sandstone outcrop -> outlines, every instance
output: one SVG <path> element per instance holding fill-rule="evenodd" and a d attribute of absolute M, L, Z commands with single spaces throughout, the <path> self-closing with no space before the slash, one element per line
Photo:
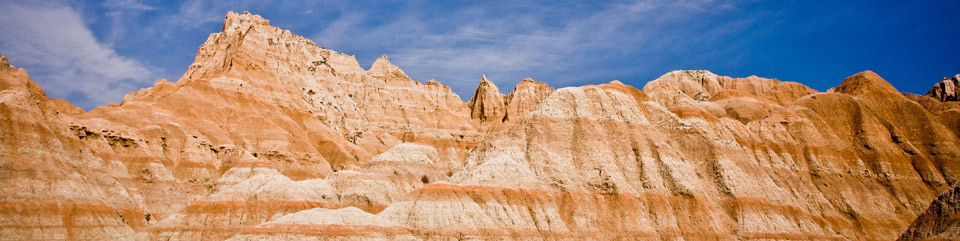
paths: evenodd
<path fill-rule="evenodd" d="M 506 112 L 506 96 L 500 92 L 498 87 L 492 82 L 488 80 L 485 75 L 482 75 L 480 84 L 475 90 L 473 96 L 468 103 L 471 110 L 471 118 L 480 120 L 480 122 L 485 122 L 498 121 L 502 122 L 502 118 Z"/>
<path fill-rule="evenodd" d="M 545 99 L 551 94 L 553 93 L 554 89 L 543 82 L 537 82 L 529 78 L 525 78 L 519 82 L 511 93 L 506 96 L 506 110 L 502 119 L 505 122 L 513 123 L 522 119 L 525 114 L 533 110 L 539 102 Z"/>
<path fill-rule="evenodd" d="M 534 81 L 527 77 L 517 84 L 512 92 L 506 95 L 502 94 L 497 86 L 483 75 L 479 86 L 475 89 L 474 94 L 468 104 L 471 110 L 471 118 L 479 122 L 480 130 L 488 133 L 502 131 L 508 129 L 523 117 L 523 115 L 531 111 L 541 101 L 549 96 L 555 90 L 545 83 Z"/>
<path fill-rule="evenodd" d="M 930 89 L 925 95 L 944 102 L 949 101 L 960 101 L 960 88 L 960 73 L 950 78 L 945 77 L 939 82 Z"/>
<path fill-rule="evenodd" d="M 384 56 L 363 70 L 354 57 L 328 50 L 250 13 L 229 13 L 220 33 L 211 34 L 184 75 L 174 83 L 162 79 L 153 86 L 127 95 L 121 104 L 101 107 L 86 112 L 63 101 L 47 98 L 38 85 L 0 56 L 0 236 L 13 239 L 184 240 L 255 240 L 288 239 L 341 240 L 429 240 L 440 239 L 579 240 L 584 239 L 699 240 L 712 239 L 889 240 L 904 237 L 950 234 L 952 214 L 933 207 L 951 207 L 949 192 L 931 205 L 938 195 L 960 183 L 960 119 L 955 102 L 902 93 L 870 70 L 849 77 L 824 94 L 797 83 L 757 77 L 731 78 L 704 71 L 672 71 L 650 82 L 641 90 L 620 82 L 556 89 L 526 78 L 505 96 L 485 75 L 468 103 L 438 81 L 414 81 Z"/>

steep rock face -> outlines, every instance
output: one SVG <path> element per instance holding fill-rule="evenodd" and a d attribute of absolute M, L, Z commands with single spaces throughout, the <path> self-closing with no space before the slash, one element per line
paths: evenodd
<path fill-rule="evenodd" d="M 506 110 L 503 118 L 504 122 L 515 122 L 520 120 L 527 113 L 533 110 L 539 102 L 545 99 L 551 94 L 553 93 L 554 89 L 543 82 L 537 82 L 529 78 L 525 78 L 521 82 L 517 84 L 512 92 L 506 96 Z"/>
<path fill-rule="evenodd" d="M 960 185 L 957 185 L 942 194 L 930 204 L 926 211 L 918 217 L 911 225 L 907 231 L 902 234 L 898 240 L 953 240 L 960 239 Z"/>
<path fill-rule="evenodd" d="M 468 103 L 471 110 L 471 118 L 478 119 L 481 123 L 485 122 L 502 121 L 503 116 L 506 111 L 506 96 L 500 92 L 498 87 L 492 82 L 488 80 L 485 75 L 482 75 L 480 84 L 476 89 L 473 96 Z"/>
<path fill-rule="evenodd" d="M 940 82 L 935 85 L 927 92 L 926 96 L 945 102 L 948 101 L 960 101 L 960 94 L 958 94 L 960 86 L 960 73 L 951 78 L 944 77 Z"/>
<path fill-rule="evenodd" d="M 143 200 L 137 194 L 131 193 L 112 177 L 115 173 L 126 174 L 115 160 L 101 158 L 92 154 L 73 133 L 66 123 L 74 120 L 67 112 L 77 112 L 76 108 L 61 101 L 48 99 L 38 85 L 28 77 L 25 70 L 12 67 L 6 58 L 0 55 L 0 236 L 13 239 L 45 239 L 114 240 L 131 239 L 136 231 L 146 226 L 143 211 L 138 207 Z"/>
<path fill-rule="evenodd" d="M 155 217 L 162 218 L 209 194 L 216 184 L 216 180 L 235 163 L 223 157 L 225 146 L 251 153 L 295 181 L 327 177 L 335 170 L 359 169 L 363 162 L 401 142 L 418 142 L 433 146 L 442 154 L 462 161 L 466 151 L 480 139 L 469 120 L 469 110 L 464 102 L 446 86 L 435 82 L 425 84 L 412 80 L 384 57 L 377 60 L 369 71 L 361 68 L 354 57 L 328 50 L 288 31 L 270 26 L 268 21 L 256 15 L 228 13 L 222 32 L 212 34 L 200 48 L 194 63 L 179 81 L 172 83 L 162 80 L 152 87 L 127 95 L 122 105 L 102 107 L 76 116 L 77 120 L 69 124 L 77 130 L 78 136 L 90 131 L 94 136 L 81 138 L 94 154 L 105 159 L 118 161 L 126 170 L 124 176 L 115 176 L 131 192 L 138 192 L 144 199 L 144 209 Z"/>
<path fill-rule="evenodd" d="M 516 124 L 527 113 L 533 110 L 539 102 L 548 97 L 555 90 L 542 82 L 536 82 L 529 78 L 524 79 L 518 83 L 510 94 L 506 95 L 502 94 L 494 83 L 486 79 L 485 75 L 482 76 L 480 85 L 476 88 L 473 96 L 468 103 L 472 111 L 471 118 L 479 122 L 480 131 L 490 133 L 508 130 L 512 126 Z"/>
<path fill-rule="evenodd" d="M 209 196 L 243 180 L 224 181 L 233 167 L 245 167 L 251 163 L 278 172 L 281 183 L 330 177 L 339 188 L 370 192 L 374 189 L 354 188 L 350 175 L 333 175 L 335 171 L 348 169 L 361 170 L 372 157 L 402 142 L 417 142 L 435 149 L 447 164 L 430 167 L 429 174 L 415 166 L 402 178 L 380 174 L 372 180 L 360 179 L 363 183 L 378 183 L 379 190 L 393 190 L 389 197 L 399 196 L 425 183 L 421 179 L 442 180 L 461 163 L 468 149 L 481 139 L 469 120 L 469 110 L 464 102 L 445 85 L 432 81 L 423 84 L 410 79 L 384 57 L 368 71 L 361 68 L 354 58 L 315 45 L 309 40 L 268 25 L 269 21 L 252 14 L 228 13 L 221 33 L 212 34 L 198 52 L 196 61 L 178 82 L 159 80 L 154 86 L 127 95 L 122 104 L 102 107 L 86 112 L 63 101 L 47 99 L 36 84 L 28 80 L 24 71 L 11 68 L 4 57 L 3 82 L 6 126 L 5 137 L 4 161 L 21 164 L 6 175 L 4 184 L 21 183 L 73 186 L 77 190 L 22 196 L 31 192 L 11 187 L 8 198 L 10 210 L 34 209 L 34 212 L 17 211 L 15 215 L 34 215 L 39 212 L 52 212 L 64 217 L 32 225 L 25 221 L 9 225 L 8 237 L 39 238 L 64 237 L 116 239 L 173 216 L 182 217 L 168 222 L 167 231 L 151 232 L 166 237 L 192 237 L 189 218 L 212 218 L 229 222 L 235 216 L 223 215 L 219 210 L 234 210 L 234 215 L 278 209 L 274 205 L 243 201 L 237 208 L 208 208 Z M 393 199 L 371 199 L 358 193 L 350 193 L 357 201 L 345 203 L 373 211 L 382 209 Z M 245 225 L 254 225 L 273 214 L 259 214 Z M 46 204 L 40 200 L 70 200 L 56 204 Z M 213 210 L 214 216 L 201 216 L 204 210 Z M 227 227 L 237 231 L 246 226 Z M 292 200 L 273 200 L 273 204 Z"/>

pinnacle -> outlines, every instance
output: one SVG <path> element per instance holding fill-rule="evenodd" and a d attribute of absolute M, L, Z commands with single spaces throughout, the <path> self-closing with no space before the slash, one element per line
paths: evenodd
<path fill-rule="evenodd" d="M 409 79 L 409 77 L 397 66 L 391 63 L 388 58 L 386 54 L 384 54 L 375 61 L 367 71 L 367 72 L 373 76 L 378 77 L 393 76 L 404 79 Z"/>

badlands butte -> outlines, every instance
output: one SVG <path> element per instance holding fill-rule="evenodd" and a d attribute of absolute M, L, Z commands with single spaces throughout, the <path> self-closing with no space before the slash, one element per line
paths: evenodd
<path fill-rule="evenodd" d="M 220 32 L 211 34 L 186 72 L 177 82 L 159 81 L 153 86 L 125 96 L 121 104 L 99 107 L 87 112 L 61 100 L 48 98 L 38 84 L 3 58 L 0 68 L 0 239 L 141 240 L 796 240 L 943 240 L 960 238 L 960 102 L 956 101 L 960 76 L 938 82 L 927 95 L 903 94 L 875 73 L 867 71 L 852 75 L 825 93 L 795 83 L 757 77 L 731 78 L 700 70 L 669 72 L 639 89 L 619 82 L 555 89 L 542 82 L 524 79 L 506 95 L 484 76 L 468 103 L 438 81 L 415 82 L 384 56 L 364 70 L 354 57 L 326 49 L 252 14 L 230 12 Z"/>

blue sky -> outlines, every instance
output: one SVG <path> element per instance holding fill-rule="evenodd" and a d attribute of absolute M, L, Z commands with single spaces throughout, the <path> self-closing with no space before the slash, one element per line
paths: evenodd
<path fill-rule="evenodd" d="M 165 1 L 135 0 L 83 1 L 0 1 L 0 42 L 0 52 L 16 66 L 24 68 L 53 97 L 67 100 L 85 109 L 120 101 L 125 93 L 151 86 L 158 78 L 177 80 L 193 61 L 196 51 L 210 33 L 219 31 L 226 11 L 249 11 L 271 20 L 271 24 L 309 38 L 330 49 L 356 56 L 365 69 L 383 53 L 412 77 L 423 82 L 432 78 L 451 86 L 462 98 L 468 99 L 484 73 L 505 92 L 526 76 L 559 87 L 608 82 L 617 79 L 638 88 L 668 71 L 679 69 L 706 69 L 720 75 L 743 77 L 751 75 L 799 82 L 822 91 L 839 84 L 845 77 L 864 70 L 874 70 L 903 92 L 924 93 L 940 78 L 960 73 L 960 1 L 724 1 L 716 0 L 672 1 L 458 1 L 307 1 Z"/>

